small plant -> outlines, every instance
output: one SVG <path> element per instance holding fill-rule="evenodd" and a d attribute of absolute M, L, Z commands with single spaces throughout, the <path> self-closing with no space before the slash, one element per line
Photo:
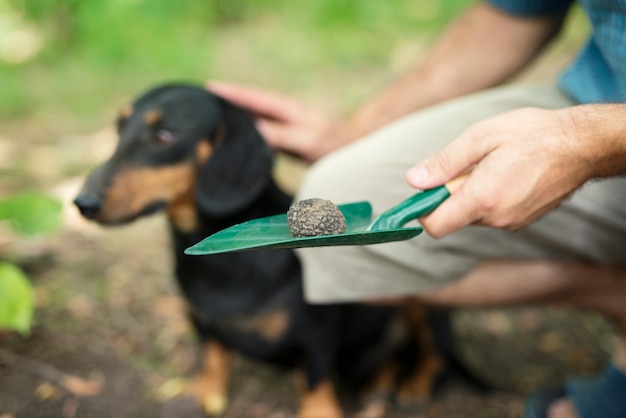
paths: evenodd
<path fill-rule="evenodd" d="M 26 275 L 16 266 L 11 263 L 3 262 L 0 265 L 0 330 L 5 329 L 11 329 L 23 334 L 29 334 L 34 308 L 32 287 Z"/>
<path fill-rule="evenodd" d="M 60 216 L 62 208 L 62 204 L 56 199 L 40 193 L 30 191 L 17 194 L 0 200 L 0 221 L 7 221 L 15 232 L 23 236 L 32 236 L 50 234 L 56 231 L 60 224 Z"/>
<path fill-rule="evenodd" d="M 25 192 L 0 200 L 0 221 L 8 222 L 9 226 L 20 236 L 27 237 L 54 233 L 59 228 L 62 204 L 55 199 L 35 192 Z M 34 310 L 34 300 L 32 286 L 25 273 L 13 263 L 0 260 L 0 330 L 7 329 L 13 330 L 23 334 L 29 334 Z"/>

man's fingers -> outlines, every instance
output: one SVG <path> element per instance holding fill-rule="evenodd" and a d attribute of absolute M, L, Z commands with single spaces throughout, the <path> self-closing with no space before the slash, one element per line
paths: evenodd
<path fill-rule="evenodd" d="M 451 196 L 444 202 L 431 214 L 421 218 L 420 221 L 425 230 L 432 236 L 436 238 L 440 238 L 466 226 L 474 223 L 480 219 L 480 209 L 477 204 L 478 200 L 472 196 L 471 189 L 464 184 L 456 193 Z"/>
<path fill-rule="evenodd" d="M 419 189 L 428 189 L 441 185 L 466 171 L 492 151 L 493 147 L 490 145 L 486 135 L 482 138 L 477 128 L 472 127 L 466 131 L 454 141 L 447 146 L 424 161 L 415 165 L 407 171 L 406 176 L 408 183 L 412 186 Z"/>
<path fill-rule="evenodd" d="M 294 152 L 296 150 L 289 149 L 289 145 L 294 141 L 290 141 L 293 137 L 293 130 L 279 122 L 275 122 L 263 119 L 259 119 L 256 123 L 256 127 L 268 144 L 273 148 L 279 149 L 290 152 Z"/>
<path fill-rule="evenodd" d="M 267 91 L 251 87 L 228 83 L 212 81 L 206 84 L 208 90 L 232 102 L 249 110 L 257 115 L 279 120 L 292 120 L 297 114 L 301 108 L 301 104 L 293 99 Z"/>
<path fill-rule="evenodd" d="M 257 129 L 265 139 L 266 143 L 273 148 L 281 150 L 307 161 L 311 162 L 318 158 L 314 152 L 315 148 L 315 144 L 299 129 L 291 125 L 264 119 L 258 119 L 256 122 Z"/>
<path fill-rule="evenodd" d="M 258 119 L 255 124 L 257 129 L 265 139 L 268 144 L 272 147 L 277 148 L 281 148 L 282 143 L 285 136 L 284 133 L 285 128 L 282 124 L 263 119 Z"/>

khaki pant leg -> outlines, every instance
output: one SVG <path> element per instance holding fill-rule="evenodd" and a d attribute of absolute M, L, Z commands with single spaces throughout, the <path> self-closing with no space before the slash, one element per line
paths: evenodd
<path fill-rule="evenodd" d="M 350 301 L 413 294 L 434 290 L 462 277 L 482 260 L 497 258 L 550 258 L 568 260 L 581 259 L 603 263 L 618 263 L 626 261 L 626 212 L 616 207 L 621 199 L 614 198 L 617 192 L 626 197 L 626 181 L 619 180 L 593 184 L 585 188 L 566 203 L 525 230 L 513 232 L 481 227 L 469 227 L 442 239 L 433 239 L 425 233 L 409 241 L 366 246 L 322 247 L 297 250 L 304 268 L 306 298 L 311 302 L 324 303 Z M 507 111 L 523 107 L 561 108 L 575 104 L 554 85 L 507 86 L 464 97 L 410 115 L 324 158 L 311 167 L 304 179 L 298 198 L 319 197 L 329 199 L 338 204 L 366 200 L 372 203 L 375 216 L 415 193 L 405 180 L 406 169 L 448 144 L 473 123 Z"/>

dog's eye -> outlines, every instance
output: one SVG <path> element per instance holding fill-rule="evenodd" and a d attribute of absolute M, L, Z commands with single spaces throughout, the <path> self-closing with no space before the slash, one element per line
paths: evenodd
<path fill-rule="evenodd" d="M 153 141 L 158 144 L 161 145 L 165 145 L 169 144 L 173 142 L 175 138 L 174 134 L 170 131 L 166 129 L 159 129 L 154 133 L 153 137 Z"/>

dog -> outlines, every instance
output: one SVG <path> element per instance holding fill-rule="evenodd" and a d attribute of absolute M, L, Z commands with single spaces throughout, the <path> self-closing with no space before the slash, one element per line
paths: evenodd
<path fill-rule="evenodd" d="M 183 250 L 215 232 L 250 219 L 285 213 L 293 199 L 278 187 L 272 176 L 274 154 L 256 129 L 251 114 L 200 87 L 178 83 L 163 85 L 149 90 L 120 112 L 117 123 L 119 142 L 113 155 L 89 175 L 74 202 L 84 217 L 103 225 L 118 225 L 164 210 L 169 220 L 175 257 L 175 274 L 179 288 L 187 303 L 189 316 L 201 344 L 202 369 L 187 384 L 185 392 L 193 397 L 207 415 L 219 415 L 226 410 L 228 401 L 229 363 L 233 352 L 264 362 L 294 370 L 300 376 L 298 417 L 343 417 L 343 409 L 338 399 L 337 382 L 348 391 L 385 394 L 385 411 L 392 397 L 399 400 L 414 398 L 425 400 L 431 395 L 436 379 L 442 372 L 444 360 L 431 333 L 426 311 L 421 307 L 405 308 L 354 304 L 310 305 L 304 302 L 300 264 L 294 252 L 286 249 L 231 253 L 208 256 L 185 256 Z"/>

